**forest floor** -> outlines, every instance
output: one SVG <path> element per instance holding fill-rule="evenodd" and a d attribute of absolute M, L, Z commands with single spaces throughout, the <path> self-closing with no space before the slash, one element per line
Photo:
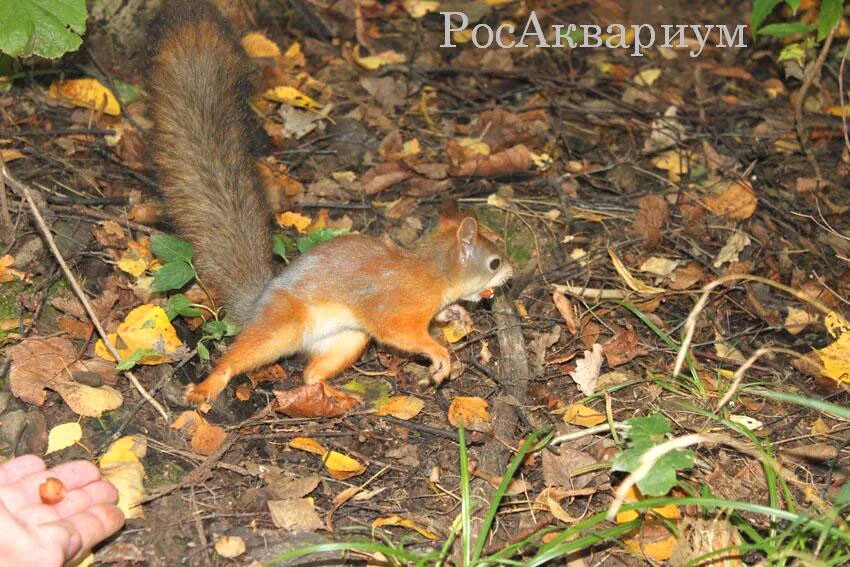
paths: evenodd
<path fill-rule="evenodd" d="M 155 270 L 190 259 L 156 249 L 170 229 L 145 146 L 151 124 L 145 108 L 144 52 L 137 49 L 126 66 L 95 32 L 78 55 L 19 74 L 0 98 L 0 152 L 11 174 L 34 195 L 60 250 L 106 331 L 120 334 L 119 348 L 133 375 L 168 413 L 166 421 L 97 344 L 97 332 L 35 224 L 21 189 L 7 182 L 0 223 L 0 454 L 46 453 L 48 437 L 61 447 L 46 460 L 99 459 L 121 437 L 132 436 L 132 455 L 119 454 L 122 497 L 137 503 L 124 530 L 96 551 L 97 561 L 159 565 L 250 564 L 316 543 L 372 540 L 375 546 L 304 557 L 299 563 L 434 563 L 448 538 L 446 563 L 461 565 L 494 497 L 501 503 L 491 527 L 482 531 L 484 555 L 533 564 L 553 558 L 571 565 L 682 564 L 726 547 L 727 564 L 844 559 L 850 532 L 841 517 L 848 471 L 848 394 L 850 264 L 850 145 L 840 115 L 839 71 L 845 38 L 837 37 L 802 105 L 804 141 L 799 139 L 794 107 L 803 82 L 799 64 L 778 61 L 781 43 L 746 36 L 747 47 L 718 49 L 716 38 L 695 58 L 684 49 L 649 48 L 638 58 L 627 49 L 476 49 L 462 33 L 457 48 L 444 48 L 443 18 L 435 13 L 413 18 L 423 2 L 396 2 L 319 5 L 297 2 L 284 14 L 276 2 L 227 13 L 241 33 L 256 32 L 245 44 L 262 70 L 254 105 L 270 144 L 259 165 L 279 224 L 279 249 L 288 257 L 344 232 L 382 236 L 409 248 L 436 223 L 441 201 L 453 196 L 514 264 L 513 280 L 470 311 L 475 325 L 434 326 L 434 334 L 452 350 L 453 374 L 438 389 L 427 383 L 429 360 L 375 344 L 328 389 L 302 387 L 303 360 L 294 358 L 233 381 L 208 413 L 198 414 L 182 400 L 185 384 L 202 380 L 233 339 L 193 274 L 168 282 Z M 538 19 L 550 23 L 685 22 L 737 25 L 749 20 L 738 3 L 670 3 L 640 13 L 643 3 L 546 1 L 535 7 Z M 637 511 L 605 520 L 622 484 L 647 448 L 683 435 L 626 497 Z M 74 91 L 61 81 L 94 76 L 123 103 L 117 115 L 73 106 Z M 455 2 L 476 21 L 526 23 L 530 13 L 526 2 Z M 535 446 L 500 488 L 511 460 L 534 431 L 549 444 Z M 475 532 L 456 536 L 467 509 Z M 468 448 L 461 456 L 458 426 L 463 421 Z"/>

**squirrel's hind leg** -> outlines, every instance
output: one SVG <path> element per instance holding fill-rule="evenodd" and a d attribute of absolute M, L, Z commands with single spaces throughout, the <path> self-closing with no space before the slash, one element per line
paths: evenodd
<path fill-rule="evenodd" d="M 262 310 L 260 314 L 240 332 L 232 346 L 226 352 L 206 379 L 198 384 L 190 384 L 186 391 L 186 400 L 202 407 L 215 400 L 233 377 L 241 373 L 253 370 L 287 356 L 294 354 L 300 350 L 305 326 L 306 312 L 303 303 L 285 291 L 278 291 Z"/>
<path fill-rule="evenodd" d="M 354 330 L 346 330 L 322 340 L 311 348 L 309 361 L 304 371 L 304 384 L 312 384 L 324 381 L 335 376 L 350 366 L 359 359 L 366 347 L 370 338 L 365 332 Z"/>

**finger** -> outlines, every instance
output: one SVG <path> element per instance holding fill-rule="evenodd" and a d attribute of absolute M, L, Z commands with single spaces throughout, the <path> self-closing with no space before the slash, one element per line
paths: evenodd
<path fill-rule="evenodd" d="M 106 481 L 100 480 L 68 492 L 61 501 L 53 505 L 49 505 L 40 503 L 27 505 L 18 510 L 17 515 L 20 520 L 29 526 L 37 526 L 56 522 L 78 514 L 94 506 L 102 504 L 113 504 L 117 502 L 118 494 L 113 485 Z"/>
<path fill-rule="evenodd" d="M 61 481 L 65 487 L 66 491 L 71 491 L 96 481 L 100 479 L 100 470 L 93 464 L 86 461 L 72 461 L 47 470 L 34 473 L 20 479 L 14 483 L 0 488 L 0 501 L 4 503 L 10 511 L 14 512 L 27 505 L 40 503 L 39 486 L 48 478 L 53 477 Z"/>
<path fill-rule="evenodd" d="M 108 504 L 100 504 L 48 526 L 57 526 L 64 527 L 75 533 L 79 538 L 79 545 L 70 557 L 85 552 L 120 529 L 124 523 L 124 515 L 116 506 Z"/>
<path fill-rule="evenodd" d="M 4 463 L 0 464 L 0 486 L 4 485 L 11 484 L 31 474 L 46 470 L 46 465 L 42 459 L 34 455 L 24 455 L 12 459 Z"/>

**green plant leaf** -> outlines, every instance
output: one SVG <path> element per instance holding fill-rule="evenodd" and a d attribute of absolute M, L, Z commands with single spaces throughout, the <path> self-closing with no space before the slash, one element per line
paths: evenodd
<path fill-rule="evenodd" d="M 224 319 L 222 320 L 211 320 L 206 322 L 203 326 L 204 333 L 215 340 L 219 340 L 226 336 L 233 336 L 238 332 L 238 328 L 233 322 L 228 319 Z"/>
<path fill-rule="evenodd" d="M 178 316 L 193 317 L 198 317 L 203 315 L 203 310 L 197 307 L 183 294 L 175 294 L 169 297 L 165 306 L 165 310 L 170 320 L 172 320 Z"/>
<path fill-rule="evenodd" d="M 784 38 L 792 35 L 809 33 L 815 29 L 813 25 L 802 22 L 791 22 L 787 23 L 778 23 L 765 26 L 759 30 L 759 34 L 779 38 Z"/>
<path fill-rule="evenodd" d="M 751 18 L 751 27 L 753 38 L 755 39 L 757 33 L 761 33 L 760 29 L 761 25 L 764 21 L 782 0 L 754 0 Z"/>
<path fill-rule="evenodd" d="M 184 261 L 175 261 L 164 264 L 154 275 L 154 280 L 150 291 L 156 293 L 180 288 L 190 281 L 195 277 L 195 272 L 191 265 Z"/>
<path fill-rule="evenodd" d="M 182 261 L 188 263 L 192 261 L 194 250 L 192 244 L 172 235 L 162 234 L 158 234 L 151 237 L 151 247 L 152 251 L 156 257 L 165 262 L 173 262 Z"/>
<path fill-rule="evenodd" d="M 824 40 L 838 23 L 843 13 L 843 0 L 822 0 L 819 10 L 817 22 L 817 28 L 818 32 L 817 37 L 818 42 Z"/>
<path fill-rule="evenodd" d="M 297 249 L 296 244 L 290 237 L 276 233 L 273 237 L 273 252 L 284 260 L 285 263 L 289 263 L 289 255 Z"/>
<path fill-rule="evenodd" d="M 36 55 L 47 58 L 57 58 L 67 52 L 77 50 L 82 42 L 87 16 L 85 0 L 0 0 L 0 51 L 12 56 L 25 57 Z"/>
<path fill-rule="evenodd" d="M 131 370 L 143 358 L 147 356 L 152 356 L 161 355 L 161 353 L 153 349 L 147 348 L 137 348 L 129 357 L 122 360 L 116 365 L 116 369 L 123 371 Z"/>
<path fill-rule="evenodd" d="M 612 471 L 633 472 L 640 466 L 642 455 L 655 446 L 664 442 L 667 434 L 671 432 L 670 422 L 662 414 L 654 414 L 650 416 L 629 419 L 627 423 L 631 426 L 627 433 L 628 439 L 628 448 L 617 453 L 612 464 Z M 676 471 L 693 466 L 694 453 L 686 450 L 674 450 L 663 455 L 653 466 L 650 471 L 637 485 L 642 494 L 646 496 L 661 496 L 667 494 L 676 483 Z"/>
<path fill-rule="evenodd" d="M 210 360 L 210 354 L 208 349 L 205 344 L 201 340 L 196 345 L 196 349 L 200 358 L 203 360 Z"/>
<path fill-rule="evenodd" d="M 804 65 L 805 53 L 805 49 L 801 43 L 795 42 L 784 47 L 780 52 L 778 58 L 778 62 L 789 61 L 796 61 L 802 68 Z"/>
<path fill-rule="evenodd" d="M 333 239 L 337 237 L 348 233 L 350 229 L 334 229 L 325 227 L 317 229 L 304 236 L 297 239 L 296 244 L 298 249 L 302 254 L 307 252 L 316 245 Z"/>

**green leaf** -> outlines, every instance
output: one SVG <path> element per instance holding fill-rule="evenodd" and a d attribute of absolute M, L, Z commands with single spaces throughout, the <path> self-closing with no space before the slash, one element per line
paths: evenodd
<path fill-rule="evenodd" d="M 183 294 L 175 294 L 169 297 L 165 306 L 165 310 L 170 320 L 172 320 L 178 316 L 191 317 L 198 317 L 203 315 L 203 310 L 197 307 Z"/>
<path fill-rule="evenodd" d="M 182 261 L 187 263 L 191 262 L 194 251 L 192 244 L 172 235 L 162 234 L 158 234 L 151 237 L 151 244 L 152 252 L 161 260 L 165 262 L 171 262 Z"/>
<path fill-rule="evenodd" d="M 302 254 L 307 252 L 316 245 L 333 239 L 337 237 L 348 233 L 350 229 L 334 229 L 325 227 L 317 229 L 305 236 L 298 238 L 296 244 L 298 249 Z"/>
<path fill-rule="evenodd" d="M 656 444 L 664 441 L 665 436 L 672 431 L 669 420 L 660 413 L 656 413 L 651 416 L 631 418 L 626 422 L 630 427 L 628 434 L 629 439 L 633 442 L 646 442 Z"/>
<path fill-rule="evenodd" d="M 824 40 L 838 23 L 843 13 L 843 0 L 822 0 L 818 14 L 817 27 L 818 32 L 817 37 L 818 42 Z"/>
<path fill-rule="evenodd" d="M 751 20 L 751 28 L 754 39 L 757 33 L 761 33 L 760 27 L 764 21 L 782 0 L 755 0 L 752 11 Z"/>
<path fill-rule="evenodd" d="M 82 42 L 87 16 L 85 0 L 0 0 L 0 51 L 12 56 L 25 57 L 36 55 L 47 58 L 57 58 L 67 52 L 77 50 Z"/>
<path fill-rule="evenodd" d="M 285 263 L 289 264 L 289 255 L 297 249 L 294 241 L 289 237 L 284 235 L 276 234 L 273 237 L 273 252 L 284 260 Z"/>
<path fill-rule="evenodd" d="M 779 38 L 784 38 L 796 34 L 805 34 L 811 32 L 816 28 L 813 25 L 802 22 L 792 22 L 790 23 L 782 23 L 770 24 L 760 29 L 758 34 Z"/>
<path fill-rule="evenodd" d="M 115 93 L 120 99 L 121 105 L 127 105 L 141 98 L 143 92 L 141 88 L 135 84 L 120 80 L 113 77 L 112 82 L 115 88 Z"/>
<path fill-rule="evenodd" d="M 161 353 L 153 349 L 147 348 L 137 348 L 129 357 L 122 360 L 116 365 L 116 368 L 121 371 L 126 371 L 132 369 L 140 360 L 146 356 L 152 356 L 161 355 Z"/>
<path fill-rule="evenodd" d="M 200 358 L 203 360 L 210 360 L 210 354 L 208 349 L 202 341 L 199 341 L 196 345 L 196 349 Z"/>
<path fill-rule="evenodd" d="M 180 288 L 190 281 L 195 277 L 195 271 L 189 264 L 183 261 L 177 261 L 164 264 L 154 275 L 154 280 L 150 291 L 156 293 Z"/>
<path fill-rule="evenodd" d="M 226 336 L 233 336 L 238 333 L 238 327 L 232 320 L 226 319 L 221 320 L 211 320 L 206 322 L 203 326 L 204 333 L 215 340 L 219 340 Z"/>
<path fill-rule="evenodd" d="M 795 61 L 802 67 L 804 66 L 805 52 L 804 46 L 800 42 L 795 42 L 784 47 L 781 51 L 778 57 L 778 62 L 789 61 Z"/>

